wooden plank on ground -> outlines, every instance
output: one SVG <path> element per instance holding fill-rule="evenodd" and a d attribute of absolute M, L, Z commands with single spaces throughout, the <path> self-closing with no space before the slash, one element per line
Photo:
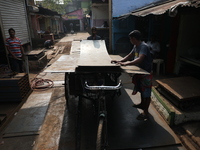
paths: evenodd
<path fill-rule="evenodd" d="M 124 71 L 124 72 L 132 74 L 150 74 L 148 72 L 143 69 L 140 68 L 140 67 L 133 65 L 131 66 L 121 66 L 121 67 Z M 114 60 L 120 60 L 123 58 L 121 56 L 117 55 L 110 55 L 111 59 Z"/>
<path fill-rule="evenodd" d="M 179 77 L 175 78 L 172 78 L 156 80 L 157 83 L 179 99 L 179 100 L 183 100 L 195 98 L 200 98 L 200 80 L 197 79 L 193 77 Z"/>
<path fill-rule="evenodd" d="M 57 50 L 56 51 L 56 52 L 53 56 L 54 59 L 58 54 L 58 52 L 59 54 L 62 48 L 60 45 Z"/>
<path fill-rule="evenodd" d="M 65 49 L 65 46 L 61 46 L 59 53 L 63 53 L 64 49 Z"/>
<path fill-rule="evenodd" d="M 58 48 L 58 46 L 54 46 L 53 51 L 56 51 Z"/>
<path fill-rule="evenodd" d="M 85 66 L 89 67 L 96 66 L 116 66 L 116 65 L 111 63 L 111 59 L 108 54 L 106 47 L 105 42 L 104 40 L 82 40 L 81 43 L 81 49 L 80 58 L 78 62 L 78 66 Z"/>

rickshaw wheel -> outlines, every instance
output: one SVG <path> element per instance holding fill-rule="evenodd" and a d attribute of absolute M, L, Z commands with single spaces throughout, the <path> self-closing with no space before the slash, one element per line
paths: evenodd
<path fill-rule="evenodd" d="M 99 121 L 99 123 L 97 133 L 96 146 L 96 150 L 104 150 L 105 145 L 104 140 L 105 140 L 104 137 L 103 128 L 104 122 L 104 118 L 101 117 Z"/>
<path fill-rule="evenodd" d="M 69 108 L 69 101 L 70 97 L 69 90 L 69 74 L 67 73 L 65 73 L 65 84 L 64 82 L 65 88 L 65 96 L 67 108 Z"/>

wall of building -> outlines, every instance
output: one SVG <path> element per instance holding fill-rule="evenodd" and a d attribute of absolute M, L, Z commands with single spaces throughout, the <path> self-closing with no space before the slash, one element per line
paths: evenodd
<path fill-rule="evenodd" d="M 113 41 L 112 39 L 113 49 L 113 53 L 116 54 L 123 53 L 127 53 L 131 51 L 129 50 L 133 48 L 132 47 L 128 36 L 129 32 L 133 30 L 135 27 L 135 17 L 133 16 L 129 16 L 128 18 L 121 20 L 113 20 L 113 33 L 112 37 Z"/>
<path fill-rule="evenodd" d="M 195 51 L 195 48 L 199 48 L 199 50 L 198 52 L 200 56 L 200 42 L 199 44 L 200 23 L 198 19 L 196 19 L 200 17 L 200 14 L 186 14 L 181 16 L 181 19 L 179 31 L 180 34 L 179 34 L 177 50 L 177 54 L 180 55 L 185 55 L 189 56 L 194 57 L 192 53 L 192 51 Z"/>
<path fill-rule="evenodd" d="M 5 63 L 9 64 L 9 62 L 7 58 L 7 51 L 5 47 L 5 39 L 9 37 L 8 29 L 11 28 L 12 28 L 15 30 L 16 36 L 17 37 L 21 39 L 22 44 L 24 44 L 24 49 L 26 53 L 28 51 L 27 47 L 26 49 L 27 45 L 30 45 L 30 41 L 29 28 L 27 16 L 26 4 L 25 1 L 21 0 L 14 0 L 16 1 L 10 0 L 6 0 L 8 1 L 1 1 L 0 8 L 0 31 L 1 29 L 0 36 L 0 49 L 1 47 L 0 54 L 0 65 L 1 63 Z M 15 7 L 10 7 L 13 6 Z"/>
<path fill-rule="evenodd" d="M 81 7 L 83 10 L 84 14 L 88 14 L 90 10 L 90 6 L 91 2 L 89 1 L 85 1 L 81 2 Z"/>
<path fill-rule="evenodd" d="M 104 21 L 107 21 L 108 22 L 109 17 L 108 12 L 109 14 L 108 9 L 108 5 L 98 5 L 100 6 L 96 6 L 92 7 L 92 21 L 93 21 L 91 25 L 92 28 L 92 26 L 101 27 L 103 25 Z"/>
<path fill-rule="evenodd" d="M 197 78 L 200 78 L 200 47 L 199 40 L 200 30 L 199 25 L 200 27 L 200 21 L 199 23 L 198 19 L 200 16 L 200 12 L 196 12 L 198 13 L 185 13 L 181 15 L 181 19 L 179 28 L 179 32 L 177 44 L 176 57 L 176 62 L 174 71 L 176 74 L 183 75 L 188 75 L 193 76 Z"/>

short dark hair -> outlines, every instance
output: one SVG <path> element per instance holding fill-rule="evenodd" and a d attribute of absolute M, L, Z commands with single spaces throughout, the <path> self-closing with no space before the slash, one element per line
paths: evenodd
<path fill-rule="evenodd" d="M 91 30 L 91 31 L 95 30 L 93 31 L 97 31 L 97 28 L 96 27 L 92 27 Z"/>
<path fill-rule="evenodd" d="M 131 37 L 133 37 L 138 40 L 142 40 L 141 39 L 142 36 L 140 31 L 138 30 L 133 30 L 133 31 L 129 33 L 129 37 L 133 38 Z"/>
<path fill-rule="evenodd" d="M 9 31 L 7 32 L 14 31 L 14 32 L 16 31 L 12 28 L 11 28 L 7 30 Z"/>

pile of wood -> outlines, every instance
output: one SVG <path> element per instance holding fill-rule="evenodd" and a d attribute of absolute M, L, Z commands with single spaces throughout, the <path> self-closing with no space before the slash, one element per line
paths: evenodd
<path fill-rule="evenodd" d="M 49 60 L 56 57 L 59 53 L 62 53 L 65 47 L 66 46 L 54 46 L 54 47 L 51 53 L 47 56 L 48 60 Z"/>
<path fill-rule="evenodd" d="M 47 52 L 47 59 L 50 60 L 53 58 L 54 58 L 59 54 L 69 54 L 71 46 L 71 43 L 73 42 L 62 42 L 55 44 L 55 45 L 51 51 L 47 51 L 46 54 Z"/>
<path fill-rule="evenodd" d="M 47 56 L 44 51 L 44 49 L 40 50 L 33 50 L 27 55 L 28 57 L 29 70 L 32 71 L 38 71 L 43 69 L 47 64 L 48 63 Z"/>

